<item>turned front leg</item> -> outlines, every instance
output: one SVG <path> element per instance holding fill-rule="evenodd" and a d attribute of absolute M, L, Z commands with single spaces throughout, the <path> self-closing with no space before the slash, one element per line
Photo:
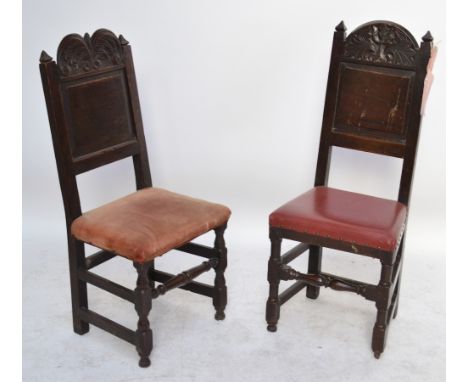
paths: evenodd
<path fill-rule="evenodd" d="M 270 231 L 271 249 L 271 254 L 268 265 L 268 281 L 270 285 L 269 291 L 269 295 L 266 306 L 266 320 L 268 324 L 267 330 L 274 333 L 277 329 L 277 324 L 280 314 L 280 303 L 278 295 L 280 279 L 281 255 L 281 243 L 282 239 L 274 231 Z"/>
<path fill-rule="evenodd" d="M 218 257 L 218 263 L 215 268 L 215 278 L 214 285 L 213 304 L 216 310 L 215 317 L 216 320 L 222 320 L 226 317 L 224 311 L 227 304 L 227 288 L 224 273 L 227 266 L 227 249 L 225 244 L 224 235 L 227 225 L 225 224 L 215 229 L 215 237 L 214 248 Z"/>
<path fill-rule="evenodd" d="M 385 347 L 387 334 L 389 317 L 390 295 L 391 280 L 393 269 L 393 265 L 382 262 L 381 276 L 378 288 L 380 292 L 377 301 L 376 299 L 377 316 L 373 331 L 372 342 L 372 348 L 375 358 L 379 358 Z"/>
<path fill-rule="evenodd" d="M 153 335 L 149 323 L 148 316 L 152 306 L 152 296 L 151 283 L 149 279 L 148 272 L 152 265 L 150 261 L 143 264 L 133 263 L 138 273 L 137 285 L 135 291 L 135 308 L 139 316 L 136 334 L 136 348 L 140 357 L 139 366 L 142 367 L 148 367 L 151 363 L 149 356 L 153 347 Z"/>

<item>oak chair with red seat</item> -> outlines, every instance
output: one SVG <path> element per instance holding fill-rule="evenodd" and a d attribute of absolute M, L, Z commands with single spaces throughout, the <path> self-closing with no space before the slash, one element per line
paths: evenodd
<path fill-rule="evenodd" d="M 174 288 L 181 288 L 212 298 L 216 320 L 224 320 L 224 311 L 227 301 L 227 292 L 224 274 L 227 264 L 227 251 L 223 236 L 231 211 L 224 206 L 181 195 L 159 188 L 153 188 L 149 166 L 131 50 L 126 40 L 105 29 L 99 29 L 92 36 L 72 34 L 65 36 L 58 47 L 56 63 L 44 50 L 40 58 L 40 67 L 65 211 L 68 240 L 73 322 L 74 331 L 79 334 L 87 333 L 92 324 L 136 346 L 140 358 L 139 365 L 145 367 L 150 365 L 150 354 L 153 346 L 152 335 L 148 318 L 153 299 Z M 79 174 L 127 157 L 133 157 L 137 191 L 127 196 L 82 214 L 76 178 Z M 95 312 L 88 308 L 87 283 L 105 290 L 134 304 L 139 317 L 135 332 Z M 136 288 L 132 290 L 93 273 L 89 270 L 117 255 L 124 257 L 132 261 L 138 273 Z M 173 249 L 206 258 L 202 264 L 176 275 L 154 269 L 154 259 Z M 215 232 L 214 248 L 190 242 L 195 238 L 211 230 Z M 191 280 L 210 269 L 215 271 L 214 286 Z M 86 257 L 84 247 L 85 242 L 101 249 L 96 253 Z M 162 283 L 155 288 L 155 282 Z"/>
<path fill-rule="evenodd" d="M 419 133 L 423 94 L 433 39 L 428 31 L 420 46 L 406 29 L 394 23 L 385 21 L 374 21 L 360 26 L 347 37 L 343 21 L 337 26 L 334 35 L 315 181 L 315 187 L 274 211 L 269 217 L 271 248 L 271 255 L 268 266 L 269 296 L 266 307 L 266 318 L 269 332 L 276 331 L 280 313 L 280 306 L 305 287 L 307 297 L 317 299 L 321 286 L 340 291 L 354 292 L 376 303 L 377 317 L 373 332 L 372 347 L 376 359 L 383 352 L 390 319 L 397 314 L 405 229 Z M 326 187 L 332 146 L 403 158 L 398 200 L 390 200 Z M 373 285 L 321 272 L 322 247 L 330 248 L 380 259 L 381 271 L 379 285 Z M 308 250 L 309 254 L 308 273 L 301 273 L 286 265 Z M 301 243 L 281 256 L 281 239 L 295 240 Z M 279 285 L 281 280 L 296 280 L 296 282 L 280 294 Z"/>

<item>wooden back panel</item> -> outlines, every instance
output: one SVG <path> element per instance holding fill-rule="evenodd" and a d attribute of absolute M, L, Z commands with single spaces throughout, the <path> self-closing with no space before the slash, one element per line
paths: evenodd
<path fill-rule="evenodd" d="M 431 53 L 432 39 L 429 32 L 424 37 L 420 47 L 413 36 L 402 26 L 388 21 L 374 21 L 360 26 L 347 37 L 344 23 L 340 23 L 336 28 L 333 43 L 320 144 L 315 185 L 327 185 L 331 148 L 335 146 L 403 158 L 403 170 L 400 184 L 399 201 L 408 204 L 419 133 L 421 104 L 428 61 Z"/>
<path fill-rule="evenodd" d="M 43 51 L 40 61 L 40 68 L 62 191 L 67 217 L 70 222 L 81 214 L 81 210 L 75 176 L 79 174 L 127 157 L 133 156 L 137 188 L 150 187 L 151 181 L 147 154 L 130 45 L 122 36 L 118 38 L 109 30 L 99 29 L 92 36 L 72 34 L 66 36 L 60 43 L 57 53 L 57 63 Z"/>

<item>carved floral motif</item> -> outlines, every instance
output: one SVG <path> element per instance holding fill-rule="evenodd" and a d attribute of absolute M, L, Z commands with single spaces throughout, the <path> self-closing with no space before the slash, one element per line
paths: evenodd
<path fill-rule="evenodd" d="M 382 23 L 378 24 L 372 24 L 364 27 L 350 34 L 345 43 L 344 57 L 350 58 L 356 60 L 369 62 L 409 66 L 413 66 L 415 62 L 416 51 L 418 47 L 411 37 L 407 35 L 404 31 L 392 25 Z"/>
<path fill-rule="evenodd" d="M 57 55 L 57 63 L 60 71 L 63 76 L 71 76 L 107 67 L 118 65 L 123 63 L 121 43 L 117 37 L 111 32 L 104 29 L 99 29 L 91 37 L 86 33 L 83 38 L 77 34 L 72 34 L 65 37 L 60 44 Z"/>

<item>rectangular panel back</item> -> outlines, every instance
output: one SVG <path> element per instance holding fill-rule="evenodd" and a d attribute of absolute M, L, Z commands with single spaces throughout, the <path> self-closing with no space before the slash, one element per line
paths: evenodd
<path fill-rule="evenodd" d="M 71 152 L 74 159 L 136 140 L 133 120 L 128 97 L 128 91 L 123 69 L 121 69 L 80 79 L 63 82 L 61 86 L 62 98 L 65 112 Z"/>
<path fill-rule="evenodd" d="M 390 155 L 399 156 L 403 154 L 408 128 L 410 112 L 410 102 L 413 92 L 415 72 L 411 70 L 407 70 L 372 66 L 364 64 L 341 62 L 339 66 L 336 102 L 331 132 L 332 144 Z"/>

